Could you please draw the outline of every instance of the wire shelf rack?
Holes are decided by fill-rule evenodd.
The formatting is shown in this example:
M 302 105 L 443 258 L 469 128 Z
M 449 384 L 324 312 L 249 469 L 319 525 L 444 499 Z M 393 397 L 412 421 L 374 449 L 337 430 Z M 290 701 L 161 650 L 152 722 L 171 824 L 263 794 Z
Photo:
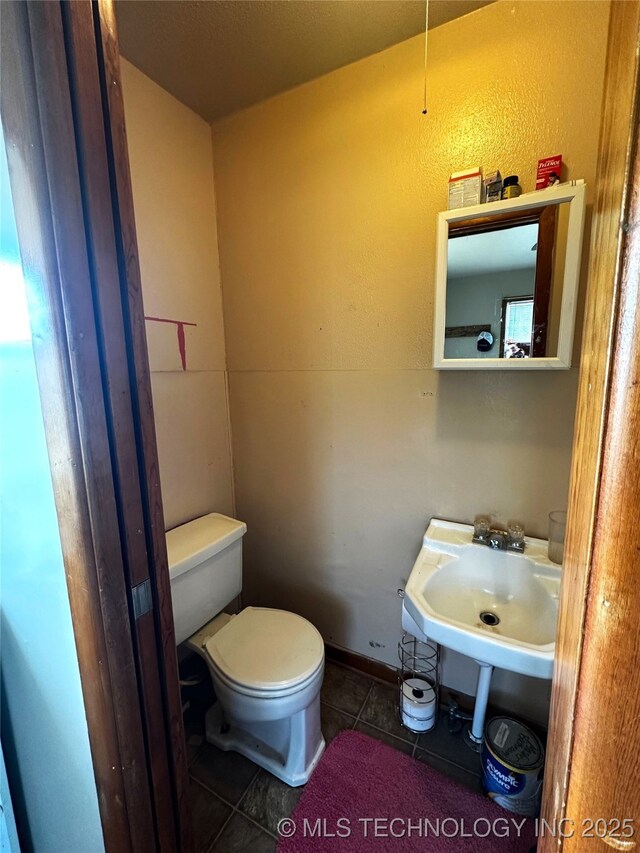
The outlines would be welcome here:
M 398 711 L 400 722 L 405 728 L 414 733 L 426 733 L 436 726 L 438 717 L 439 695 L 439 666 L 440 660 L 439 645 L 421 641 L 406 632 L 397 646 L 400 663 L 398 691 Z

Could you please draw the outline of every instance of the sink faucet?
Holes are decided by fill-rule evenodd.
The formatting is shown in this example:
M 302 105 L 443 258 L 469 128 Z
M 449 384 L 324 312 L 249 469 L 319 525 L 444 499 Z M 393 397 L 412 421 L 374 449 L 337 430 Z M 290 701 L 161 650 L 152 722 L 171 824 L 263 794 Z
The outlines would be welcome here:
M 495 530 L 491 530 L 486 543 L 490 548 L 497 550 L 506 550 L 507 546 L 507 542 L 506 538 L 503 533 Z
M 489 518 L 484 516 L 478 516 L 474 523 L 474 531 L 472 539 L 474 543 L 485 545 L 495 550 L 507 550 L 519 553 L 523 553 L 525 549 L 524 532 L 522 525 L 516 522 L 509 522 L 507 532 L 491 527 Z

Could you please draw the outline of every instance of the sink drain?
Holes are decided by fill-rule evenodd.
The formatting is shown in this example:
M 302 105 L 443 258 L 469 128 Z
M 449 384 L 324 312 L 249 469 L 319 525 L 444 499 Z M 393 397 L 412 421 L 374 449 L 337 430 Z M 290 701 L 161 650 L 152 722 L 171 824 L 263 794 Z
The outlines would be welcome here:
M 480 613 L 480 620 L 486 625 L 491 626 L 495 626 L 500 623 L 500 619 L 494 612 L 488 611 L 484 611 Z

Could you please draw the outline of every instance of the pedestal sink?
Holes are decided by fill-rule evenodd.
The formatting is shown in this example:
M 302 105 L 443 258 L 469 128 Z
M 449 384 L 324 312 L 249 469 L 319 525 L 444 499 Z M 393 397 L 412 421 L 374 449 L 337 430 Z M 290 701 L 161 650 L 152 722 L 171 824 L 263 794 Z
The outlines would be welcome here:
M 474 716 L 469 735 L 472 744 L 481 744 L 491 676 L 494 666 L 531 676 L 550 679 L 553 672 L 561 568 L 547 559 L 547 541 L 526 537 L 524 554 L 496 550 L 472 542 L 473 528 L 467 525 L 433 518 L 426 532 L 421 549 L 408 580 L 403 603 L 403 628 L 421 639 L 428 639 L 474 659 L 480 666 Z

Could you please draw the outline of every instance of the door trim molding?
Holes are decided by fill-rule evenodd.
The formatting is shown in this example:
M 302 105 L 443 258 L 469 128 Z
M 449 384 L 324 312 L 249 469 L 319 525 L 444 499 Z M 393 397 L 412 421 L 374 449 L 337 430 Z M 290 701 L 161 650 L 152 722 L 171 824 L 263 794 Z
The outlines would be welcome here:
M 111 177 L 113 213 L 123 295 L 126 343 L 132 377 L 131 388 L 146 526 L 149 566 L 154 612 L 154 622 L 159 660 L 159 685 L 164 705 L 168 751 L 174 788 L 177 826 L 182 849 L 189 850 L 194 845 L 190 812 L 188 765 L 183 723 L 169 571 L 152 394 L 140 271 L 119 58 L 119 46 L 113 0 L 99 0 L 93 6 L 103 98 L 105 132 Z
M 114 133 L 126 145 L 123 116 L 115 120 L 106 96 L 107 78 L 100 8 L 89 0 L 38 2 L 0 2 L 2 87 L 0 104 L 23 268 L 30 287 L 33 344 L 97 793 L 106 851 L 118 851 L 191 851 L 187 769 L 150 385 L 142 313 L 133 209 L 121 203 L 125 192 L 130 194 L 128 162 L 111 140 Z M 153 608 L 135 619 L 133 587 L 149 582 Z M 117 64 L 108 82 L 116 83 Z
M 589 285 L 584 326 L 569 502 L 569 514 L 562 582 L 542 815 L 549 823 L 566 818 L 580 820 L 579 815 L 569 813 L 572 791 L 587 782 L 574 774 L 578 748 L 595 751 L 597 744 L 578 746 L 576 735 L 588 696 L 604 704 L 603 683 L 587 685 L 582 679 L 585 643 L 596 643 L 599 633 L 606 630 L 606 622 L 597 623 L 586 621 L 597 574 L 602 571 L 596 546 L 608 523 L 604 504 L 603 465 L 612 441 L 612 423 L 609 416 L 616 389 L 615 377 L 621 360 L 621 329 L 617 318 L 626 291 L 635 285 L 624 272 L 630 246 L 625 237 L 632 195 L 637 195 L 639 174 L 632 169 L 638 141 L 639 70 L 638 49 L 640 6 L 638 0 L 613 0 L 611 7 L 596 190 L 590 256 Z M 538 853 L 575 849 L 579 839 L 565 841 L 548 835 L 538 841 Z M 616 418 L 630 417 L 637 424 L 637 401 L 630 396 L 616 408 Z M 626 461 L 620 453 L 616 459 L 609 454 L 607 477 L 620 477 Z M 634 559 L 634 535 L 627 538 L 627 559 Z M 610 575 L 618 574 L 619 566 L 609 566 Z M 615 817 L 599 812 L 585 817 Z M 640 321 L 635 317 L 636 332 L 640 335 Z M 632 344 L 626 329 L 627 345 Z M 627 480 L 625 489 L 634 486 Z

